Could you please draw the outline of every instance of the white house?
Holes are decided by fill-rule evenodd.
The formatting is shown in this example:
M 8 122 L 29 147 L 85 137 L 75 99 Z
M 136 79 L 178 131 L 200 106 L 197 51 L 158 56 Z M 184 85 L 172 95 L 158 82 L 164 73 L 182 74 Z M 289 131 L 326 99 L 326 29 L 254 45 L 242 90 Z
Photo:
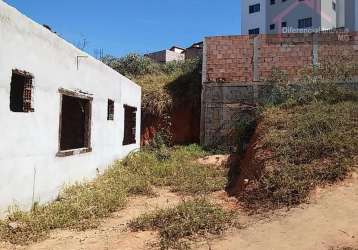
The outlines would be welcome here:
M 149 58 L 158 63 L 166 63 L 176 61 L 184 61 L 185 59 L 185 49 L 177 46 L 173 46 L 169 49 L 150 53 L 144 55 L 144 56 Z
M 10 205 L 16 204 L 26 209 L 35 201 L 46 202 L 55 198 L 63 185 L 92 178 L 107 168 L 114 160 L 122 158 L 132 151 L 140 148 L 140 124 L 141 90 L 139 86 L 45 28 L 26 17 L 12 7 L 0 0 L 0 200 L 0 214 Z
M 346 28 L 351 31 L 358 31 L 358 1 L 354 0 L 246 0 L 241 2 L 242 34 L 274 34 L 284 32 L 298 32 L 304 29 L 315 31 L 322 30 L 328 30 L 336 28 Z

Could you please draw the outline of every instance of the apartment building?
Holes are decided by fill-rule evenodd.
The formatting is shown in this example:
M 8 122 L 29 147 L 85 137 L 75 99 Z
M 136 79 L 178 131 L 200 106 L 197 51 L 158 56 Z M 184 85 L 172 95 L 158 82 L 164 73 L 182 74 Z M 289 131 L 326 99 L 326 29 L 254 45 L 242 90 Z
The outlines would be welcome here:
M 341 2 L 341 8 L 344 15 L 342 18 L 345 27 L 349 29 L 351 31 L 358 31 L 358 1 L 356 0 L 340 0 Z
M 246 0 L 242 2 L 242 34 L 267 34 L 286 33 L 307 31 L 312 32 L 320 30 L 328 30 L 336 28 L 346 28 L 351 31 L 358 31 L 358 1 L 354 0 Z

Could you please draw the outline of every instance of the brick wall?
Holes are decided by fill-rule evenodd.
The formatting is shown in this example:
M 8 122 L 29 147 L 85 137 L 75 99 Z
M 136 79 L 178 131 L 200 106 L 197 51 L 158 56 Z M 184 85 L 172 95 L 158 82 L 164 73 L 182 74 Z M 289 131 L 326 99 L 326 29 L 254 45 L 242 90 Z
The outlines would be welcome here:
M 205 42 L 206 58 L 206 69 L 205 82 L 240 82 L 263 81 L 270 76 L 273 68 L 278 68 L 286 72 L 291 79 L 297 78 L 297 71 L 305 67 L 309 67 L 316 63 L 342 55 L 351 56 L 353 60 L 358 60 L 358 33 L 342 33 L 348 41 L 339 41 L 343 37 L 336 34 L 326 33 L 320 34 L 294 34 L 272 35 L 246 36 L 232 36 L 212 37 L 206 38 Z
M 233 134 L 236 122 L 246 116 L 250 116 L 256 105 L 270 96 L 271 86 L 266 83 L 271 77 L 273 69 L 279 69 L 287 73 L 289 80 L 294 81 L 302 78 L 299 73 L 300 69 L 311 68 L 315 65 L 326 60 L 335 60 L 342 56 L 348 58 L 348 62 L 354 61 L 358 62 L 358 33 L 344 33 L 343 37 L 336 34 L 324 33 L 320 34 L 295 34 L 248 36 L 227 36 L 206 38 L 204 44 L 203 67 L 203 80 L 201 114 L 201 144 L 206 145 L 236 146 Z

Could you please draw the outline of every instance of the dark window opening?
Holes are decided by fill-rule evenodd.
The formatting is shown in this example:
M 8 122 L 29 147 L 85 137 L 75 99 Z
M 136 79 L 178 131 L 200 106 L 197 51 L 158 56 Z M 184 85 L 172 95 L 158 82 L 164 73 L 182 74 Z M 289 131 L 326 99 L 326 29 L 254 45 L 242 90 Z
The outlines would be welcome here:
M 33 83 L 33 76 L 29 73 L 22 71 L 17 70 L 13 70 L 12 73 L 11 83 L 10 98 L 10 110 L 13 112 L 34 112 L 34 108 L 32 106 Z
M 256 29 L 252 29 L 248 30 L 248 34 L 251 35 L 256 35 L 260 34 L 260 29 L 258 28 L 254 28 Z
M 91 120 L 91 102 L 90 100 L 72 96 L 62 95 L 62 105 L 60 121 L 60 151 L 65 151 L 70 150 L 81 149 L 85 148 L 90 149 L 90 142 Z
M 109 99 L 108 101 L 107 112 L 107 120 L 112 120 L 113 122 L 114 118 L 114 101 Z
M 299 29 L 308 28 L 312 27 L 312 18 L 305 18 L 303 19 L 299 19 L 298 22 L 298 27 Z
M 259 4 L 250 5 L 249 8 L 249 13 L 251 14 L 256 12 L 260 12 L 260 4 L 258 3 Z
M 135 144 L 136 142 L 136 116 L 137 108 L 126 105 L 124 105 L 124 134 L 123 145 Z

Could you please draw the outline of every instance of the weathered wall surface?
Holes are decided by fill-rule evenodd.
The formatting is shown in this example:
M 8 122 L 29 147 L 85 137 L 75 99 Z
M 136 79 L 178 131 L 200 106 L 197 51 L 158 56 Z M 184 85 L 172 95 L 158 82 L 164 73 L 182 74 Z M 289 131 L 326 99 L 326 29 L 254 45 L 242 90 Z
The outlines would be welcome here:
M 203 50 L 202 48 L 194 47 L 190 47 L 192 48 L 187 48 L 185 52 L 185 60 L 189 60 L 196 59 L 200 58 L 201 59 L 203 55 Z
M 140 87 L 103 64 L 73 46 L 40 25 L 27 18 L 13 8 L 0 1 L 0 136 L 0 213 L 4 212 L 8 205 L 15 203 L 25 208 L 29 208 L 33 197 L 35 201 L 46 202 L 56 197 L 60 188 L 64 185 L 96 176 L 96 169 L 103 170 L 115 160 L 124 157 L 130 152 L 139 148 L 140 138 L 140 113 L 141 91 Z M 92 152 L 84 154 L 60 158 L 55 156 L 59 149 L 60 97 L 59 88 L 70 90 L 80 90 L 93 95 L 92 109 L 91 140 Z M 31 72 L 34 76 L 34 113 L 15 113 L 10 111 L 10 82 L 13 68 Z M 124 104 L 137 107 L 136 144 L 126 146 L 122 146 L 124 123 Z M 115 108 L 114 121 L 107 121 L 107 99 L 115 100 Z M 88 56 L 81 59 L 77 70 L 77 56 Z
M 349 58 L 347 62 L 358 61 L 358 33 L 351 33 L 331 34 L 322 33 L 320 34 L 292 34 L 247 36 L 234 36 L 212 37 L 206 38 L 204 44 L 203 69 L 203 83 L 201 115 L 201 144 L 206 145 L 215 145 L 219 144 L 230 145 L 233 139 L 232 135 L 234 131 L 235 123 L 239 120 L 243 113 L 248 114 L 259 103 L 270 96 L 270 87 L 266 82 L 271 78 L 274 68 L 287 72 L 288 80 L 295 81 L 303 77 L 299 75 L 299 71 L 305 68 L 311 68 L 318 63 L 328 60 L 335 60 L 342 56 Z
M 166 50 L 166 62 L 177 61 L 183 61 L 185 58 L 185 54 L 183 53 L 178 53 L 170 50 Z
M 201 131 L 201 144 L 208 146 L 223 146 L 233 150 L 236 145 L 235 130 L 236 123 L 241 119 L 246 118 L 250 119 L 251 116 L 255 115 L 255 107 L 257 103 L 263 102 L 269 97 L 270 93 L 271 87 L 265 84 L 255 83 L 223 83 L 221 84 L 203 83 L 202 99 L 201 122 L 200 133 Z
M 187 106 L 174 107 L 170 114 L 171 133 L 172 137 L 172 143 L 177 144 L 185 144 L 200 143 L 200 107 L 197 105 L 188 104 Z M 156 116 L 148 114 L 145 114 L 142 118 L 142 122 L 141 141 L 142 145 L 148 145 L 155 136 L 160 128 L 166 127 L 163 123 L 163 117 Z
M 165 63 L 166 61 L 166 50 L 162 50 L 164 51 L 160 51 L 147 54 L 145 56 L 151 59 L 156 62 L 161 63 Z

